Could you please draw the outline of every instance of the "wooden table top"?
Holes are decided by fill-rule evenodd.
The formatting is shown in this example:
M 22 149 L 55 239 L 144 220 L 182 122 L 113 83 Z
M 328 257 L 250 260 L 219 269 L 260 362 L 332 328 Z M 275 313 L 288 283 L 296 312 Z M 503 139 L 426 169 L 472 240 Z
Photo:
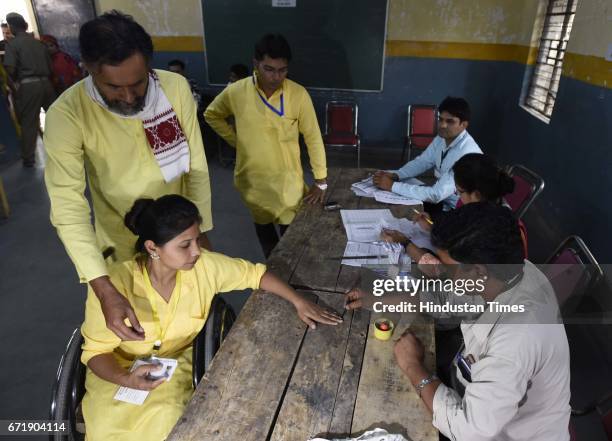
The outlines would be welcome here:
M 385 342 L 374 339 L 372 322 L 380 315 L 363 310 L 345 313 L 343 324 L 336 326 L 318 325 L 316 330 L 310 330 L 299 320 L 292 305 L 276 296 L 256 290 L 248 300 L 168 440 L 275 441 L 303 441 L 316 436 L 327 438 L 359 435 L 366 430 L 381 427 L 392 433 L 401 433 L 415 441 L 438 440 L 438 433 L 431 423 L 431 416 L 394 361 L 392 340 Z M 336 311 L 343 311 L 344 294 L 359 278 L 360 270 L 325 258 L 343 255 L 347 240 L 339 211 L 325 212 L 320 208 L 304 205 L 268 260 L 268 268 L 295 287 L 305 296 Z M 372 199 L 355 197 L 349 186 L 374 170 L 364 169 L 329 169 L 327 200 L 339 202 L 345 209 L 390 207 Z M 409 326 L 426 347 L 426 366 L 433 371 L 435 367 L 434 327 L 430 318 L 385 314 L 396 323 L 395 337 Z M 411 207 L 397 206 L 391 208 L 395 216 L 410 216 Z

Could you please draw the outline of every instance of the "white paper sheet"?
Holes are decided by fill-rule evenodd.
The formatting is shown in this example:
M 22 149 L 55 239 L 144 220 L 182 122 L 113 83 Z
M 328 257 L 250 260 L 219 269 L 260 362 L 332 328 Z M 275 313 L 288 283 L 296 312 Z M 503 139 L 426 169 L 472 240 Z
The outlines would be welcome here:
M 137 359 L 130 369 L 130 373 L 138 367 L 142 365 L 158 362 L 162 365 L 159 370 L 151 373 L 153 375 L 166 378 L 166 381 L 170 381 L 176 369 L 178 363 L 176 359 L 152 357 L 151 359 Z M 137 405 L 142 405 L 147 397 L 150 391 L 148 391 L 133 389 L 121 386 L 114 397 L 115 400 L 122 401 Z
M 378 189 L 374 184 L 372 176 L 356 183 L 352 184 L 351 189 L 357 196 L 374 198 L 378 201 L 383 203 L 407 205 L 417 205 L 423 202 L 417 199 L 408 198 L 392 192 Z M 422 181 L 416 178 L 410 178 L 401 182 L 416 185 L 425 185 Z
M 417 199 L 410 198 L 388 191 L 379 190 L 373 194 L 376 201 L 383 203 L 401 205 L 418 205 L 422 203 L 422 201 Z
M 358 242 L 377 242 L 380 238 L 381 226 L 380 221 L 384 219 L 392 222 L 395 219 L 389 209 L 366 209 L 362 210 L 341 210 L 341 216 L 346 232 L 348 240 Z
M 414 244 L 420 248 L 425 248 L 430 250 L 434 250 L 431 240 L 430 234 L 428 231 L 424 231 L 417 223 L 404 218 L 401 219 L 395 218 L 391 220 L 385 218 L 381 223 L 381 227 L 387 229 L 400 231 L 402 233 L 411 240 Z
M 348 241 L 344 252 L 343 256 L 380 256 L 379 258 L 363 259 L 343 259 L 341 263 L 344 265 L 360 267 L 364 265 L 387 265 L 391 263 L 388 257 L 389 251 L 385 248 L 383 244 L 379 242 L 369 243 L 356 242 Z M 400 258 L 399 264 L 403 266 L 410 265 L 410 258 L 403 253 Z

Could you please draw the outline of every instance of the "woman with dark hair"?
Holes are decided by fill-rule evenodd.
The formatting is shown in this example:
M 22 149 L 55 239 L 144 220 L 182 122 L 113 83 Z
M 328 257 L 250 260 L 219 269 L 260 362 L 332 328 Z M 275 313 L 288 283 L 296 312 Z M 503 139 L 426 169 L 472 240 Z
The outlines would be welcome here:
M 394 350 L 396 361 L 432 414 L 434 426 L 445 436 L 456 441 L 490 440 L 503 441 L 568 441 L 570 382 L 569 347 L 554 291 L 545 275 L 530 262 L 523 259 L 520 233 L 515 219 L 508 209 L 488 202 L 469 203 L 449 213 L 433 226 L 432 241 L 451 281 L 476 287 L 471 294 L 482 297 L 484 311 L 474 320 L 464 320 L 460 326 L 464 344 L 455 359 L 456 377 L 464 388 L 463 392 L 449 388 L 424 366 L 424 347 L 408 329 L 396 343 Z M 441 305 L 456 303 L 455 292 L 442 293 L 421 291 L 419 301 Z M 365 301 L 363 291 L 353 290 L 347 294 L 347 309 L 359 308 Z
M 453 169 L 456 192 L 460 198 L 457 203 L 457 208 L 470 203 L 486 201 L 504 206 L 510 210 L 503 197 L 514 190 L 514 181 L 504 170 L 499 167 L 491 157 L 483 154 L 472 153 L 465 155 L 454 164 Z M 430 250 L 423 249 L 416 246 L 401 232 L 393 230 L 384 230 L 382 234 L 383 240 L 400 243 L 404 245 L 411 259 L 419 264 L 426 273 L 433 275 L 437 273 L 435 265 L 440 262 Z M 424 231 L 431 231 L 432 227 L 431 218 L 425 213 L 420 213 L 415 220 Z M 517 221 L 520 230 L 523 247 L 523 257 L 528 258 L 527 233 L 526 228 L 522 220 Z
M 156 199 L 138 199 L 125 217 L 125 224 L 137 237 L 135 259 L 110 268 L 110 278 L 131 305 L 144 331 L 144 341 L 124 341 L 107 328 L 100 301 L 90 288 L 87 298 L 85 320 L 81 329 L 84 339 L 81 361 L 87 365 L 86 392 L 82 405 L 88 440 L 164 440 L 181 415 L 193 391 L 191 380 L 193 341 L 204 325 L 214 296 L 219 292 L 259 288 L 282 297 L 294 305 L 300 319 L 314 329 L 316 322 L 335 325 L 343 321 L 337 315 L 303 298 L 261 264 L 255 264 L 201 249 L 198 243 L 199 227 L 202 220 L 197 208 L 193 203 L 179 195 L 167 195 Z M 141 390 L 150 391 L 143 404 L 138 406 L 113 399 L 119 386 Z M 161 367 L 154 363 L 155 357 L 177 360 L 177 367 L 170 379 L 150 377 Z M 130 369 L 136 360 L 145 360 L 145 365 Z

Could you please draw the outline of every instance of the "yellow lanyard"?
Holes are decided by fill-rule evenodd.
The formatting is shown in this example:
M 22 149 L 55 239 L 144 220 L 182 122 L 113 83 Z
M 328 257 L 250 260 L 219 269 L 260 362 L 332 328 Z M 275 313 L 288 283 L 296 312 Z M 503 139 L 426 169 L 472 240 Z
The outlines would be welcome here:
M 162 342 L 164 341 L 167 330 L 176 312 L 176 311 L 181 289 L 181 274 L 178 270 L 175 277 L 175 286 L 171 295 L 169 305 L 170 309 L 165 321 L 165 326 L 162 326 L 158 311 L 156 305 L 156 299 L 162 296 L 153 288 L 145 265 L 143 265 L 143 271 L 145 283 L 145 292 L 150 304 L 152 312 L 152 318 L 156 328 L 157 339 L 154 343 L 153 351 L 156 352 L 160 350 Z

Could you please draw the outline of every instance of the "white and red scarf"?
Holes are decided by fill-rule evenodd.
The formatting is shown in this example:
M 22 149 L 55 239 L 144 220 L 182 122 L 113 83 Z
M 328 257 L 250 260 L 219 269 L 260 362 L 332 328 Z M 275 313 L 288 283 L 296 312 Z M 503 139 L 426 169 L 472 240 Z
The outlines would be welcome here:
M 95 85 L 91 76 L 86 77 L 85 84 L 88 95 L 96 102 L 107 110 L 120 117 L 128 119 L 138 119 L 142 121 L 145 132 L 149 145 L 160 168 L 165 181 L 169 182 L 190 171 L 190 151 L 187 139 L 180 125 L 177 115 L 160 85 L 159 79 L 153 70 L 149 74 L 148 88 L 143 109 L 139 113 L 128 116 L 120 114 L 109 109 Z

